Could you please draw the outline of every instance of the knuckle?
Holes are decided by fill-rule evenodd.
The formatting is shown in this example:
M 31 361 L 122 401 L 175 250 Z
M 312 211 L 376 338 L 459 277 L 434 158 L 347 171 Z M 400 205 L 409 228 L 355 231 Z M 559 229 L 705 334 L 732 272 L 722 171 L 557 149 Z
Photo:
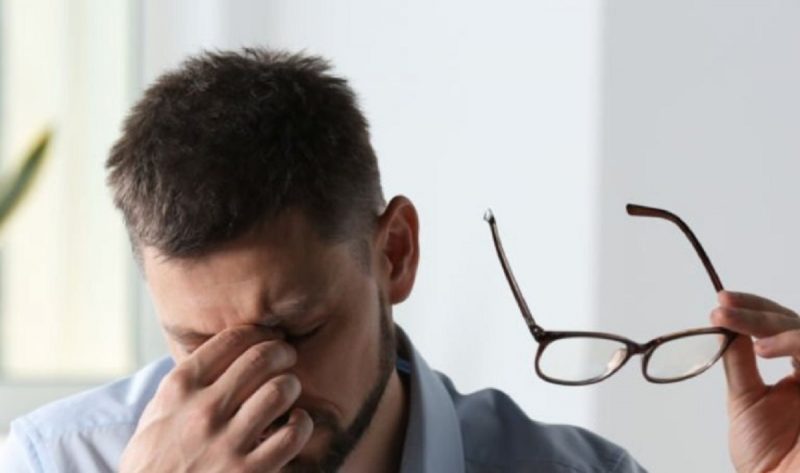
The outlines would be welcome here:
M 221 447 L 224 451 L 230 457 L 229 464 L 235 466 L 239 463 L 244 462 L 248 453 L 254 449 L 257 445 L 256 443 L 245 439 L 239 438 L 231 432 L 227 431 L 220 435 L 219 440 Z M 242 471 L 244 470 L 236 469 L 233 471 Z
M 219 334 L 219 343 L 229 349 L 237 347 L 247 343 L 248 339 L 248 331 L 238 326 L 237 328 L 225 331 Z
M 263 466 L 250 462 L 245 459 L 241 459 L 234 463 L 235 467 L 232 471 L 239 471 L 243 473 L 270 473 L 274 471 L 279 471 L 274 469 L 265 470 Z
M 256 473 L 260 470 L 254 468 L 245 461 L 245 459 L 237 455 L 230 459 L 229 464 L 231 468 L 227 471 L 232 471 L 246 473 Z
M 218 443 L 220 456 L 225 458 L 226 471 L 233 471 L 240 472 L 248 471 L 246 463 L 246 457 L 247 451 L 243 449 L 231 439 L 222 435 Z
M 245 364 L 249 367 L 256 369 L 260 369 L 268 367 L 270 363 L 270 352 L 259 344 L 247 350 L 242 357 Z
M 195 383 L 193 376 L 184 368 L 176 368 L 164 378 L 158 389 L 160 395 L 170 400 L 178 401 L 186 398 L 190 393 Z
M 712 310 L 709 316 L 711 323 L 716 324 L 721 324 L 721 313 L 719 308 L 715 308 L 717 309 Z
M 268 383 L 267 382 L 266 389 L 268 390 L 267 397 L 272 404 L 281 405 L 291 404 L 299 395 L 300 388 L 299 386 L 299 382 L 294 375 L 284 375 L 275 378 Z
M 190 432 L 197 432 L 208 435 L 215 432 L 219 426 L 216 417 L 216 409 L 211 405 L 207 403 L 197 403 L 189 409 L 186 422 L 186 429 Z
M 293 425 L 284 429 L 278 442 L 278 448 L 282 450 L 291 450 L 296 448 L 302 441 L 304 436 L 302 429 L 299 425 Z
M 276 370 L 288 365 L 293 359 L 293 354 L 276 342 L 262 342 L 248 349 L 245 355 L 247 364 L 255 368 L 261 369 Z
M 723 308 L 717 308 L 712 311 L 711 320 L 716 323 L 723 325 L 728 324 L 732 321 L 732 318 L 730 310 Z
M 235 405 L 234 393 L 231 391 L 225 391 L 221 396 L 216 399 L 210 408 L 216 416 L 224 416 L 228 415 L 238 409 L 239 405 Z
M 270 404 L 275 405 L 279 405 L 288 404 L 291 400 L 288 391 L 278 383 L 271 383 L 267 385 L 267 389 L 266 398 Z

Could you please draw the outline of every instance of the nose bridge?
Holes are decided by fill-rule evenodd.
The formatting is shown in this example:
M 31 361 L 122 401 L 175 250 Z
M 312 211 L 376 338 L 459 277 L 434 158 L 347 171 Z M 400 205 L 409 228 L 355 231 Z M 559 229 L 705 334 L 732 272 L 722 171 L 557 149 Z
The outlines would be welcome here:
M 638 355 L 646 355 L 647 352 L 650 351 L 655 341 L 652 341 L 645 344 L 641 344 L 633 342 L 630 343 L 629 348 L 631 356 Z
M 257 278 L 246 280 L 228 284 L 225 288 L 225 322 L 227 326 L 240 325 L 264 325 L 266 326 L 275 325 L 275 319 L 270 317 L 265 297 L 265 293 L 262 282 Z

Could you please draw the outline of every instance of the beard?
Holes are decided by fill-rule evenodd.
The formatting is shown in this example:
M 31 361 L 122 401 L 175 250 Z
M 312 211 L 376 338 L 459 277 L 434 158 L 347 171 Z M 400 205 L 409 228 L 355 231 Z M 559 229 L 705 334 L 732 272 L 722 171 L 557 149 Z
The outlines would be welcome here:
M 332 473 L 338 470 L 355 447 L 372 421 L 396 363 L 396 342 L 387 306 L 381 293 L 378 292 L 380 324 L 380 330 L 378 372 L 376 379 L 352 422 L 345 429 L 341 426 L 335 417 L 325 412 L 313 410 L 309 412 L 315 428 L 323 427 L 328 429 L 332 434 L 327 451 L 320 460 L 301 459 L 297 458 L 288 463 L 281 471 L 289 473 Z

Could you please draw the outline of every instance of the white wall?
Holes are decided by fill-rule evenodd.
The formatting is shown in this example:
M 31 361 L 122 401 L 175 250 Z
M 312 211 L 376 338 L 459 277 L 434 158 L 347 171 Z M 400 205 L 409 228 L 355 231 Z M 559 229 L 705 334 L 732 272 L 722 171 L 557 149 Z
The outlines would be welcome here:
M 710 281 L 685 238 L 671 223 L 627 217 L 623 206 L 629 201 L 666 207 L 681 215 L 699 236 L 727 288 L 761 293 L 800 309 L 796 269 L 800 264 L 800 221 L 797 217 L 800 170 L 800 54 L 800 2 L 733 2 L 686 0 L 665 2 L 617 0 L 605 4 L 603 36 L 601 185 L 596 208 L 601 222 L 598 273 L 599 314 L 602 326 L 645 341 L 661 334 L 706 324 L 716 301 Z M 671 386 L 655 386 L 642 382 L 638 366 L 630 366 L 599 390 L 599 429 L 624 444 L 655 471 L 731 471 L 726 444 L 725 389 L 722 365 L 717 365 L 710 374 Z M 771 379 L 789 369 L 786 360 L 767 365 Z

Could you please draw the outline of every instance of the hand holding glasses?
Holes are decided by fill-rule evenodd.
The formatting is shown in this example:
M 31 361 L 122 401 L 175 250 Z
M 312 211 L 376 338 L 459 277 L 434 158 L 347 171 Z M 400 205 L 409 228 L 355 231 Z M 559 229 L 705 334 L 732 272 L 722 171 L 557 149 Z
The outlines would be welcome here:
M 701 374 L 709 368 L 722 356 L 737 335 L 732 331 L 717 327 L 699 328 L 665 335 L 641 344 L 615 334 L 597 332 L 549 331 L 537 324 L 520 290 L 512 272 L 501 243 L 494 215 L 489 209 L 484 217 L 490 226 L 496 250 L 507 280 L 531 334 L 539 345 L 535 363 L 536 372 L 542 379 L 551 383 L 574 386 L 587 385 L 602 381 L 614 374 L 634 355 L 642 355 L 642 373 L 647 380 L 654 383 L 667 383 L 685 380 Z M 689 240 L 700 258 L 717 293 L 724 289 L 715 269 L 703 248 L 691 230 L 677 215 L 665 210 L 631 204 L 626 207 L 628 215 L 661 218 L 671 221 L 679 227 Z

